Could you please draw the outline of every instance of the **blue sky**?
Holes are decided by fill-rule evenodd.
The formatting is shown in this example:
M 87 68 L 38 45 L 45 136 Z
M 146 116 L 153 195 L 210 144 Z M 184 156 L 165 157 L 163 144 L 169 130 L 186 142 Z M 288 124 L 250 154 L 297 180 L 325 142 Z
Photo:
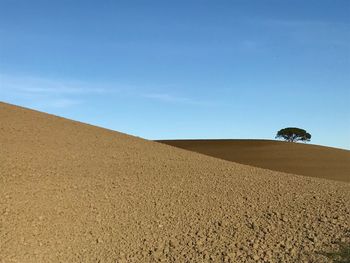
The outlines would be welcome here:
M 259 138 L 272 139 L 279 128 L 294 126 L 304 128 L 313 135 L 311 143 L 350 149 L 350 0 L 279 0 L 181 1 L 118 1 L 60 0 L 54 1 L 0 0 L 0 100 L 28 107 L 150 139 L 195 138 Z

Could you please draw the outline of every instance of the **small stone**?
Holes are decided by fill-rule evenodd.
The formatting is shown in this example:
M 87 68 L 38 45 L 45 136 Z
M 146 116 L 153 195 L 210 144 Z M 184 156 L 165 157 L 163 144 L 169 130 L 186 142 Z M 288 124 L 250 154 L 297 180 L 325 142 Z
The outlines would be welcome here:
M 231 252 L 226 255 L 230 258 L 229 259 L 233 260 L 236 256 L 236 253 L 235 252 Z
M 291 250 L 293 247 L 290 243 L 286 243 L 285 247 L 287 250 Z
M 327 222 L 328 221 L 326 217 L 322 217 L 318 220 L 321 222 Z
M 313 236 L 308 236 L 308 238 L 311 242 L 315 242 L 316 240 L 317 239 Z
M 253 258 L 253 260 L 257 261 L 261 258 L 257 255 L 254 255 Z
M 290 251 L 290 255 L 295 256 L 297 254 L 297 250 L 294 248 L 293 247 Z
M 344 220 L 344 217 L 340 215 L 339 216 L 338 215 L 336 219 L 340 220 L 340 221 Z

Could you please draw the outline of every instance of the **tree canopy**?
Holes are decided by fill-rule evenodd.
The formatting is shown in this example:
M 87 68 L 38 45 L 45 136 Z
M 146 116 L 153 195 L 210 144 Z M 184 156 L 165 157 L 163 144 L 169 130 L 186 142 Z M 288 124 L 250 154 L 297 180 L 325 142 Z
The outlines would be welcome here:
M 278 139 L 282 138 L 283 139 L 286 141 L 291 142 L 302 141 L 306 142 L 311 140 L 311 134 L 306 131 L 306 130 L 294 127 L 288 127 L 278 131 L 276 137 Z

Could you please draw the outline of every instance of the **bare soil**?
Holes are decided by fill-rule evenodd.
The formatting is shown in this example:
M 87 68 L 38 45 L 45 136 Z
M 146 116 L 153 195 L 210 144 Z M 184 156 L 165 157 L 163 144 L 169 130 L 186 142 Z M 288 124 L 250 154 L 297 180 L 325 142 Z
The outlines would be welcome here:
M 229 162 L 81 123 L 6 104 L 0 102 L 0 262 L 114 262 L 331 262 L 319 251 L 331 251 L 337 247 L 336 242 L 350 242 L 350 184 L 346 183 L 282 173 Z
M 341 181 L 350 182 L 350 151 L 341 149 L 301 143 L 296 143 L 268 140 L 164 140 L 159 142 L 222 159 L 248 165 L 289 173 Z

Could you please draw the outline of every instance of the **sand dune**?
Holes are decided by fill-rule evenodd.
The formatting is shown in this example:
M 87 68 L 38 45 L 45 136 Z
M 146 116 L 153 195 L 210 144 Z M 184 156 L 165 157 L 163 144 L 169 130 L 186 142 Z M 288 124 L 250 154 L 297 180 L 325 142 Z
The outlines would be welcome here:
M 164 140 L 159 142 L 222 159 L 263 168 L 289 173 L 341 181 L 350 182 L 350 151 L 335 148 L 306 144 L 267 140 Z
M 0 102 L 0 140 L 1 144 L 0 189 L 0 262 L 188 262 L 331 262 L 316 252 L 336 248 L 336 241 L 349 242 L 350 202 L 350 185 L 346 183 L 281 173 L 233 163 L 77 122 L 6 104 Z

